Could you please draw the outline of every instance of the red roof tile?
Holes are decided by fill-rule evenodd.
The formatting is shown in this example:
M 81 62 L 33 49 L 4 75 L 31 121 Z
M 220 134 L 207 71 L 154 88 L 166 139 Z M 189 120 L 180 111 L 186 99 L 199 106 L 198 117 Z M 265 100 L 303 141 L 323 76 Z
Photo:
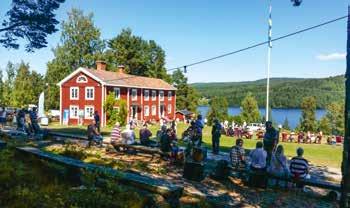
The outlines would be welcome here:
M 85 69 L 89 72 L 100 79 L 108 85 L 117 86 L 124 86 L 140 88 L 160 89 L 169 90 L 176 90 L 176 88 L 163 80 L 160 79 L 147 77 L 139 76 L 132 75 L 120 72 L 105 71 L 103 70 Z

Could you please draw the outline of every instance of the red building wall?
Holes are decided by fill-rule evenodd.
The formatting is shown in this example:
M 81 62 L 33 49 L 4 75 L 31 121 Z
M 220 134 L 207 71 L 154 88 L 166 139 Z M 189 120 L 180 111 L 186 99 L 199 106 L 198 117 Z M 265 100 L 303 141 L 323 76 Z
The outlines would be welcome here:
M 98 82 L 86 75 L 85 76 L 87 79 L 87 83 L 77 83 L 76 80 L 80 75 L 84 75 L 83 73 L 79 73 L 66 82 L 62 84 L 61 88 L 62 92 L 61 115 L 61 119 L 63 116 L 63 111 L 66 109 L 70 110 L 70 105 L 75 105 L 79 107 L 79 109 L 85 110 L 85 106 L 92 106 L 94 107 L 94 111 L 98 111 L 99 115 L 103 114 L 102 113 L 102 89 L 101 84 L 98 83 Z M 85 87 L 94 87 L 94 100 L 86 100 L 85 97 Z M 70 87 L 79 87 L 79 99 L 77 100 L 71 100 L 70 97 Z M 71 125 L 77 125 L 78 123 L 78 119 L 74 118 L 69 118 L 72 116 L 69 116 L 68 124 Z M 91 123 L 92 119 L 87 119 L 83 118 L 83 124 L 86 125 L 90 123 Z

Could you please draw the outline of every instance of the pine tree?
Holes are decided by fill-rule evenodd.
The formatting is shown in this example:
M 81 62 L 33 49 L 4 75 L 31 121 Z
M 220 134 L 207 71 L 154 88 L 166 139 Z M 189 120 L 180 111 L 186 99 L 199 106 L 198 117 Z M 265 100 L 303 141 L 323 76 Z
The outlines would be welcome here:
M 283 129 L 287 130 L 291 130 L 288 119 L 286 116 L 283 124 Z
M 301 130 L 307 132 L 305 131 L 309 131 L 313 132 L 316 131 L 316 101 L 315 97 L 305 97 L 302 102 L 301 105 L 302 110 L 302 114 L 300 126 Z
M 225 97 L 214 97 L 210 102 L 210 108 L 207 118 L 208 116 L 208 124 L 211 125 L 213 124 L 214 119 L 219 119 L 219 121 L 223 121 L 227 119 L 228 119 L 228 103 Z
M 254 96 L 250 93 L 248 93 L 241 103 L 241 106 L 242 110 L 240 115 L 242 120 L 248 123 L 251 123 L 258 122 L 260 118 L 260 114 L 258 105 L 256 100 Z

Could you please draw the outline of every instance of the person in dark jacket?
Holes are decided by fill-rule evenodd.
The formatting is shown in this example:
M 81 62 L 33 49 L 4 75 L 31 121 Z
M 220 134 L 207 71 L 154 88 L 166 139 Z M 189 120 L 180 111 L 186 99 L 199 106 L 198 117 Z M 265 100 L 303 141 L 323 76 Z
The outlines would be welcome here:
M 96 127 L 98 132 L 101 133 L 100 130 L 100 117 L 97 110 L 96 112 L 95 110 L 94 114 L 94 118 Z
M 148 129 L 148 125 L 146 123 L 142 126 L 144 127 L 139 131 L 140 141 L 142 145 L 149 146 L 151 141 L 150 138 L 152 135 L 151 131 Z
M 219 154 L 219 145 L 221 134 L 222 127 L 219 121 L 217 120 L 219 119 L 215 119 L 214 122 L 212 129 L 212 133 L 211 131 L 212 137 L 212 148 L 213 154 Z
M 264 150 L 267 152 L 267 163 L 269 166 L 272 154 L 272 153 L 278 142 L 278 131 L 272 126 L 272 122 L 271 121 L 267 121 L 266 124 L 266 130 L 263 141 Z
M 160 139 L 160 149 L 162 152 L 169 153 L 171 152 L 171 130 L 169 129 L 167 129 L 166 134 L 163 134 Z

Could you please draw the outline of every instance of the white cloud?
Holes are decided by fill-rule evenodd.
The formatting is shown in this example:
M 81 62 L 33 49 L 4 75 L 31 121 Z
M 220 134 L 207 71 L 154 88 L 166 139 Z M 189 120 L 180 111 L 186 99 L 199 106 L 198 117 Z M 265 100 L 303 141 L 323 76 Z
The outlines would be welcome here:
M 340 60 L 344 60 L 346 57 L 346 53 L 333 53 L 329 54 L 321 54 L 316 56 L 317 59 L 323 61 L 327 61 Z

